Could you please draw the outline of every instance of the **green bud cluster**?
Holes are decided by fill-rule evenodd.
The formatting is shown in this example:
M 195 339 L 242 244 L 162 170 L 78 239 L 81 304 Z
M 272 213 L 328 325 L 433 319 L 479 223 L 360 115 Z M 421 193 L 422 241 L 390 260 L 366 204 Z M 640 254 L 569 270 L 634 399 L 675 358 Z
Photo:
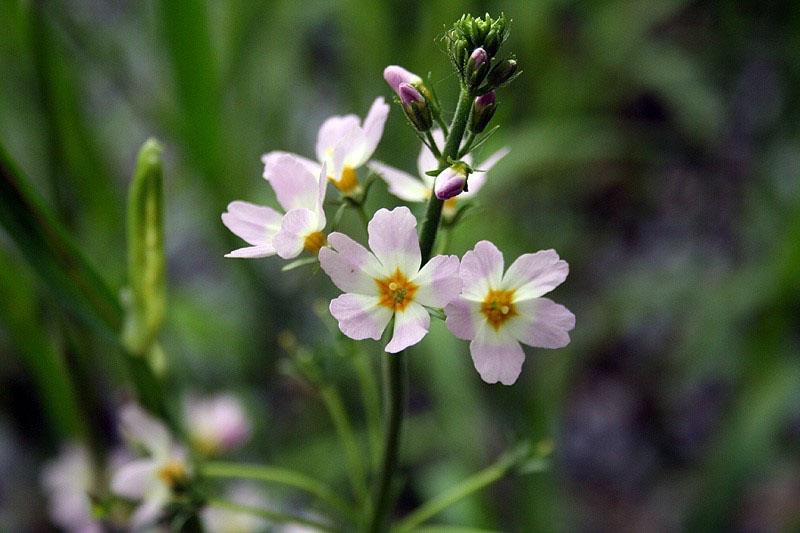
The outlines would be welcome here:
M 496 20 L 487 13 L 483 18 L 478 18 L 464 14 L 450 29 L 445 32 L 444 39 L 451 60 L 466 84 L 469 80 L 465 79 L 468 64 L 471 54 L 478 48 L 484 48 L 489 61 L 495 58 L 502 44 L 508 38 L 508 21 L 503 13 Z

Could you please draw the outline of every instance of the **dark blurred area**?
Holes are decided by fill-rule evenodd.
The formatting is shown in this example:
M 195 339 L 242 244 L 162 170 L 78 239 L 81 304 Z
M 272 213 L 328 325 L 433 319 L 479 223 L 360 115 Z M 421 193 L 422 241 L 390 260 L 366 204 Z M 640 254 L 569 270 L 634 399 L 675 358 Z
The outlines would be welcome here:
M 239 261 L 222 257 L 238 243 L 220 223 L 220 214 L 233 199 L 275 204 L 261 176 L 260 154 L 277 148 L 311 156 L 318 127 L 329 114 L 365 113 L 375 96 L 391 94 L 380 73 L 390 63 L 431 75 L 446 111 L 452 112 L 458 85 L 437 36 L 463 13 L 505 12 L 513 21 L 506 51 L 514 53 L 524 74 L 498 94 L 500 131 L 478 153 L 478 159 L 505 145 L 511 148 L 481 193 L 481 206 L 456 229 L 450 251 L 460 255 L 481 238 L 494 241 L 509 261 L 522 253 L 554 247 L 570 265 L 570 276 L 552 295 L 575 313 L 578 322 L 567 349 L 531 350 L 515 386 L 486 385 L 473 369 L 466 344 L 449 336 L 440 321 L 411 355 L 411 414 L 403 444 L 405 482 L 401 513 L 480 468 L 518 440 L 554 441 L 552 461 L 546 472 L 512 477 L 448 510 L 442 520 L 507 531 L 791 531 L 800 528 L 800 58 L 800 4 L 795 2 L 571 1 L 415 2 L 230 0 L 226 2 L 0 0 L 0 140 L 109 284 L 120 289 L 125 277 L 124 201 L 137 149 L 151 135 L 165 144 L 169 311 L 163 342 L 174 390 L 237 391 L 256 422 L 253 441 L 242 457 L 293 466 L 338 483 L 343 476 L 332 429 L 317 399 L 283 372 L 279 336 L 289 330 L 305 345 L 323 345 L 331 338 L 329 316 L 313 311 L 336 291 L 323 277 L 302 269 L 283 273 L 277 260 Z M 0 230 L 0 283 L 9 284 L 0 307 L 0 529 L 27 531 L 47 528 L 37 475 L 40 463 L 55 454 L 63 437 L 26 364 L 41 350 L 56 350 L 86 383 L 89 411 L 110 446 L 115 440 L 112 411 L 123 396 L 118 353 L 66 310 L 38 279 L 7 234 Z M 412 172 L 420 146 L 395 106 L 375 157 Z M 359 412 L 350 369 L 331 361 L 349 407 Z M 370 197 L 370 208 L 399 203 L 379 183 Z M 356 239 L 365 239 L 355 215 L 343 222 Z

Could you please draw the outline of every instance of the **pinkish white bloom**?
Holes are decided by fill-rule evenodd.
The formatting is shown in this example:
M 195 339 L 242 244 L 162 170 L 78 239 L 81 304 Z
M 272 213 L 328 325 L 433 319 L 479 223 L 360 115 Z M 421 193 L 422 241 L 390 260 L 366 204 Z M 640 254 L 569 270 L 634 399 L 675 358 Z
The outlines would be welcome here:
M 480 241 L 464 255 L 460 267 L 460 276 L 463 282 L 462 294 L 446 306 L 446 326 L 456 337 L 471 341 L 470 350 L 475 367 L 485 382 L 490 383 L 514 384 L 520 373 L 525 356 L 520 343 L 543 348 L 558 348 L 566 346 L 570 341 L 569 333 L 575 326 L 575 316 L 565 307 L 542 296 L 561 284 L 567 277 L 569 267 L 553 249 L 520 256 L 503 274 L 504 262 L 502 253 L 490 241 Z
M 184 403 L 184 414 L 186 429 L 192 444 L 202 453 L 209 456 L 230 452 L 242 446 L 250 436 L 250 424 L 243 407 L 237 398 L 229 394 L 219 394 L 208 398 L 188 397 Z
M 57 458 L 47 463 L 42 470 L 41 483 L 48 500 L 48 509 L 52 522 L 67 531 L 79 533 L 99 533 L 103 531 L 102 525 L 92 516 L 92 504 L 88 494 L 95 489 L 95 478 L 96 472 L 85 447 L 78 444 L 71 444 L 64 447 Z
M 237 511 L 230 509 L 210 506 L 202 510 L 201 515 L 204 529 L 210 533 L 250 533 L 266 531 L 270 524 L 266 519 L 252 513 Z M 227 488 L 224 500 L 243 506 L 261 509 L 270 509 L 272 504 L 262 491 L 258 488 L 251 484 L 239 482 Z
M 399 98 L 401 97 L 400 90 L 400 85 L 404 83 L 414 86 L 422 83 L 422 79 L 417 75 L 397 65 L 390 65 L 385 68 L 383 74 L 385 80 Z
M 298 158 L 290 154 L 282 153 L 272 158 L 268 179 L 285 214 L 271 208 L 240 201 L 231 202 L 226 213 L 222 213 L 222 222 L 234 233 L 252 245 L 232 251 L 226 257 L 254 258 L 271 256 L 276 254 L 285 259 L 296 258 L 304 249 L 315 254 L 326 240 L 322 231 L 327 223 L 323 207 L 326 189 L 325 165 L 316 168 L 314 172 Z
M 144 450 L 145 456 L 134 459 L 112 469 L 111 484 L 112 492 L 131 500 L 140 502 L 130 519 L 130 529 L 137 530 L 153 524 L 161 516 L 164 506 L 171 501 L 173 490 L 185 484 L 191 475 L 186 451 L 175 443 L 166 427 L 159 421 L 153 418 L 135 405 L 127 405 L 120 412 L 120 431 L 132 450 Z
M 316 147 L 317 162 L 298 156 L 294 156 L 315 175 L 321 172 L 322 165 L 326 165 L 328 179 L 342 192 L 346 194 L 352 193 L 359 188 L 357 169 L 364 165 L 374 152 L 382 136 L 389 109 L 383 98 L 379 97 L 373 103 L 363 123 L 358 116 L 353 114 L 329 117 L 322 125 L 318 133 Z M 271 182 L 275 162 L 287 152 L 274 151 L 261 156 L 265 167 L 263 176 Z
M 431 195 L 435 184 L 444 184 L 458 178 L 457 170 L 449 168 L 444 170 L 436 179 L 425 172 L 437 169 L 439 164 L 436 158 L 427 146 L 423 144 L 417 160 L 418 178 L 378 161 L 372 161 L 368 164 L 369 168 L 382 177 L 389 187 L 389 192 L 405 201 L 414 202 L 426 202 Z M 480 164 L 474 165 L 476 170 L 468 176 L 468 190 L 463 192 L 456 197 L 452 197 L 445 204 L 443 213 L 446 218 L 455 214 L 456 199 L 466 199 L 474 197 L 486 182 L 487 172 L 499 161 L 509 153 L 509 149 L 503 148 L 494 153 Z M 437 129 L 431 132 L 438 146 L 442 147 L 444 143 L 444 133 Z M 462 158 L 464 162 L 472 166 L 472 158 L 469 154 Z
M 416 231 L 416 220 L 407 207 L 398 207 L 392 210 L 382 209 L 377 211 L 368 225 L 370 251 L 343 234 L 334 232 L 328 238 L 329 246 L 320 250 L 319 258 L 322 269 L 329 275 L 335 285 L 346 293 L 331 301 L 330 311 L 337 320 L 341 331 L 350 338 L 358 340 L 369 338 L 379 340 L 390 320 L 394 317 L 394 329 L 392 339 L 385 348 L 387 352 L 395 353 L 419 342 L 429 331 L 430 316 L 425 307 L 442 308 L 460 293 L 461 282 L 458 276 L 458 258 L 454 256 L 436 256 L 421 268 L 421 254 Z

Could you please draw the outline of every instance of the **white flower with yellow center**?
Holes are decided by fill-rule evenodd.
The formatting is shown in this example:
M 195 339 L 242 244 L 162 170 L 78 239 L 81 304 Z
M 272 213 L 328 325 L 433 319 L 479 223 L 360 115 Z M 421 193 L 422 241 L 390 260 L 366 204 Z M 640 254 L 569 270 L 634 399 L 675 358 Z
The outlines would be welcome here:
M 379 97 L 373 103 L 363 123 L 359 117 L 353 114 L 329 117 L 322 125 L 318 133 L 316 145 L 317 162 L 292 154 L 314 174 L 319 174 L 322 164 L 327 166 L 326 178 L 345 194 L 352 194 L 359 189 L 357 170 L 367 162 L 374 152 L 382 136 L 389 109 L 383 97 Z M 287 152 L 274 151 L 263 155 L 262 160 L 265 166 L 264 175 L 269 181 L 276 160 Z
M 186 452 L 183 448 L 175 444 L 167 428 L 159 421 L 151 417 L 135 405 L 128 405 L 123 408 L 120 414 L 120 430 L 132 450 L 143 450 L 146 456 L 132 460 L 113 469 L 111 480 L 111 491 L 123 497 L 140 502 L 130 519 L 130 529 L 139 530 L 156 522 L 171 499 L 174 489 L 181 487 L 189 480 L 190 469 Z
M 481 241 L 461 259 L 460 274 L 463 284 L 461 295 L 446 306 L 446 325 L 455 336 L 470 341 L 470 351 L 476 369 L 486 383 L 513 384 L 519 376 L 524 358 L 524 353 L 520 343 L 543 348 L 558 348 L 566 346 L 570 341 L 569 333 L 575 326 L 575 316 L 565 307 L 542 296 L 561 284 L 567 277 L 569 267 L 553 249 L 520 256 L 503 274 L 504 262 L 502 253 L 490 241 Z
M 407 207 L 398 207 L 392 210 L 382 209 L 377 211 L 368 225 L 370 251 L 343 234 L 334 232 L 328 236 L 329 246 L 320 250 L 319 258 L 322 269 L 328 274 L 335 285 L 346 293 L 331 301 L 330 311 L 337 320 L 341 331 L 350 338 L 358 340 L 369 338 L 379 340 L 390 320 L 394 317 L 393 335 L 385 350 L 391 353 L 396 353 L 420 341 L 429 331 L 430 317 L 426 307 L 442 308 L 460 293 L 461 281 L 458 275 L 458 258 L 454 256 L 436 256 L 421 268 L 421 254 L 416 229 L 416 220 Z
M 436 179 L 425 172 L 437 169 L 439 164 L 436 158 L 427 146 L 423 144 L 417 160 L 419 178 L 378 161 L 370 161 L 368 167 L 382 178 L 387 183 L 390 193 L 405 201 L 418 203 L 427 201 L 433 192 L 436 184 L 444 184 L 456 177 L 456 170 L 452 168 L 445 169 Z M 443 209 L 443 215 L 447 218 L 451 217 L 455 212 L 457 201 L 474 197 L 486 182 L 488 171 L 498 162 L 509 153 L 509 148 L 502 148 L 494 153 L 485 160 L 474 166 L 477 170 L 468 176 L 468 190 L 446 200 Z M 432 131 L 434 139 L 440 148 L 444 146 L 444 135 L 441 130 L 437 129 Z M 463 158 L 464 162 L 472 166 L 472 158 L 470 153 Z
M 324 178 L 326 165 L 316 168 L 315 172 L 295 156 L 284 153 L 272 159 L 268 179 L 276 195 L 278 202 L 285 212 L 284 214 L 272 208 L 241 201 L 235 201 L 229 204 L 227 212 L 222 214 L 222 221 L 233 233 L 248 242 L 250 246 L 232 251 L 225 257 L 252 258 L 268 257 L 276 254 L 285 259 L 295 258 L 304 250 L 315 255 L 326 241 L 322 231 L 327 223 L 323 207 L 327 183 Z

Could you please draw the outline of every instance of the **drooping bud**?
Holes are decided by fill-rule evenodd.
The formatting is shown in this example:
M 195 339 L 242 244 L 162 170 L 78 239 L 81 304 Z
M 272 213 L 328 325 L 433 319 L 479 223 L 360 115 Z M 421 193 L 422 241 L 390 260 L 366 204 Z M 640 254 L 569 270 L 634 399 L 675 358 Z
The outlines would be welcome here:
M 390 65 L 385 68 L 383 74 L 384 78 L 387 83 L 397 95 L 399 97 L 401 96 L 399 87 L 403 82 L 413 86 L 417 86 L 422 83 L 422 78 L 400 66 L 396 65 Z
M 516 77 L 518 65 L 514 59 L 506 59 L 496 64 L 489 73 L 487 81 L 494 89 L 507 84 Z
M 400 83 L 398 92 L 402 106 L 408 118 L 417 130 L 422 132 L 430 130 L 432 126 L 432 116 L 431 111 L 424 96 L 412 85 L 408 83 Z
M 437 177 L 434 189 L 437 198 L 441 200 L 446 200 L 454 197 L 458 195 L 466 189 L 467 181 L 468 177 L 472 170 L 468 165 L 463 162 L 459 161 L 454 163 Z
M 493 116 L 496 110 L 496 92 L 492 90 L 476 98 L 473 103 L 471 118 L 470 130 L 476 134 L 483 132 Z
M 466 67 L 465 78 L 469 86 L 476 89 L 483 81 L 489 69 L 489 61 L 488 56 L 484 48 L 480 47 L 474 50 L 467 61 Z

